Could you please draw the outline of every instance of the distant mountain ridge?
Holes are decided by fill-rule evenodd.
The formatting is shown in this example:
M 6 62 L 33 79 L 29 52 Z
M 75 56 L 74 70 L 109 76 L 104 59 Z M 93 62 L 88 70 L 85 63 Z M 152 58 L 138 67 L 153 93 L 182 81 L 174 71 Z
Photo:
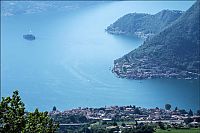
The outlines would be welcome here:
M 80 1 L 38 1 L 40 2 L 36 1 L 27 0 L 23 1 L 16 1 L 12 0 L 8 1 L 4 0 L 6 1 L 1 1 L 1 16 L 9 16 L 27 14 L 31 14 L 40 13 L 48 11 L 73 11 L 78 9 L 92 6 L 97 4 L 101 4 L 101 2 L 93 1 L 86 1 L 88 2 Z
M 200 3 L 198 0 L 193 6 L 184 13 L 172 24 L 151 38 L 147 39 L 141 46 L 120 58 L 114 61 L 114 65 L 113 72 L 117 74 L 120 77 L 135 79 L 158 78 L 181 78 L 190 79 L 199 78 L 200 74 L 200 25 L 199 19 L 200 17 L 200 13 L 199 7 Z
M 108 33 L 115 34 L 119 34 L 134 35 L 142 38 L 146 38 L 159 32 L 171 24 L 178 18 L 183 14 L 183 11 L 173 10 L 163 10 L 158 13 L 153 15 L 142 13 L 131 13 L 124 16 L 120 18 L 115 22 L 109 26 L 108 26 L 106 30 Z

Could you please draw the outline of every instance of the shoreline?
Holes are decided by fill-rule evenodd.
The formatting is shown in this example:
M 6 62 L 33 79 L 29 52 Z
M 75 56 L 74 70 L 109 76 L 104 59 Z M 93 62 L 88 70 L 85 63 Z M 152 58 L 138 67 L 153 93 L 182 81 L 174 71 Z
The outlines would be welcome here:
M 154 62 L 147 62 L 143 61 L 135 62 L 131 64 L 128 62 L 124 62 L 123 60 L 120 64 L 119 62 L 115 60 L 114 62 L 114 66 L 112 70 L 112 73 L 114 73 L 120 78 L 133 79 L 137 80 L 150 79 L 164 79 L 162 78 L 171 79 L 179 79 L 192 80 L 196 80 L 200 79 L 200 74 L 198 73 L 192 72 L 188 70 L 182 70 L 175 67 L 161 66 L 154 64 L 152 63 Z

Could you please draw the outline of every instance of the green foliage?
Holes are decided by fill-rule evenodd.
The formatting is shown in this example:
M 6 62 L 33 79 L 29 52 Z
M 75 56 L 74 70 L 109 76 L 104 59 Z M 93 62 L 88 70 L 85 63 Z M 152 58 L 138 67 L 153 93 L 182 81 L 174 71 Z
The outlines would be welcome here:
M 145 29 L 153 28 L 150 31 L 154 30 L 163 25 L 164 30 L 160 30 L 159 33 L 151 37 L 147 38 L 141 46 L 135 49 L 129 53 L 120 58 L 115 60 L 114 62 L 115 68 L 114 66 L 113 71 L 120 77 L 125 78 L 136 79 L 159 78 L 179 78 L 183 79 L 188 78 L 194 79 L 199 78 L 200 70 L 199 68 L 200 64 L 200 57 L 199 50 L 200 52 L 199 41 L 200 21 L 195 20 L 199 20 L 199 16 L 200 12 L 199 7 L 200 2 L 196 1 L 194 5 L 189 9 L 178 19 L 167 26 L 164 22 L 169 19 L 162 17 L 168 14 L 166 13 L 157 13 L 161 15 L 155 15 L 155 19 L 151 21 L 145 21 L 144 18 L 149 18 L 143 16 L 146 14 L 141 15 L 133 13 L 134 14 L 129 14 L 121 18 L 113 24 L 106 29 L 112 33 L 124 34 L 133 34 L 137 31 L 140 31 L 146 34 Z M 128 74 L 123 71 L 122 67 L 125 63 L 130 65 Z M 157 16 L 159 20 L 156 20 Z M 160 23 L 159 21 L 163 19 Z M 143 23 L 146 25 L 141 25 Z
M 197 110 L 197 115 L 200 116 L 200 110 Z
M 113 122 L 113 126 L 117 126 L 119 125 L 115 122 Z
M 106 125 L 107 123 L 108 122 L 104 121 L 103 120 L 102 125 Z
M 57 110 L 55 106 L 53 107 L 53 111 L 56 111 Z
M 57 130 L 58 126 L 59 125 L 54 125 L 53 120 L 49 117 L 47 112 L 39 112 L 37 108 L 35 111 L 36 112 L 25 114 L 25 106 L 23 102 L 22 102 L 18 91 L 14 91 L 13 94 L 13 96 L 11 97 L 2 98 L 2 100 L 0 104 L 0 132 L 3 133 L 53 133 Z
M 27 121 L 24 132 L 27 133 L 25 132 L 32 133 L 51 133 L 55 132 L 58 126 L 53 124 L 53 120 L 48 116 L 48 112 L 39 112 L 37 108 L 34 113 L 29 113 L 27 117 Z
M 3 126 L 0 128 L 0 132 L 5 133 L 19 133 L 24 129 L 26 121 L 25 122 L 24 111 L 25 109 L 24 104 L 21 100 L 20 96 L 18 96 L 18 91 L 14 91 L 12 97 L 10 97 L 2 98 L 2 100 L 0 104 L 0 124 Z
M 195 118 L 195 121 L 200 123 L 200 117 L 196 117 L 198 118 Z M 199 126 L 200 128 L 200 125 Z
M 85 116 L 77 114 L 78 115 L 54 115 L 50 116 L 54 119 L 55 122 L 66 123 L 84 123 L 89 121 Z
M 134 113 L 135 114 L 141 114 L 141 110 L 140 112 L 139 108 L 135 108 Z
M 125 67 L 122 68 L 122 69 L 125 74 L 127 72 L 127 68 Z
M 127 128 L 122 130 L 122 133 L 153 133 L 154 131 L 153 127 L 151 126 L 144 125 L 146 126 L 141 126 L 134 128 Z
M 124 123 L 122 123 L 121 126 L 124 127 L 127 125 Z
M 163 10 L 158 13 L 154 15 L 147 14 L 141 13 L 133 13 L 127 14 L 120 18 L 115 22 L 109 26 L 107 27 L 106 31 L 113 34 L 120 34 L 131 35 L 135 35 L 135 32 L 141 32 L 147 34 L 151 34 L 151 33 L 155 34 L 159 32 L 177 19 L 182 13 L 178 11 Z
M 191 118 L 187 118 L 183 120 L 185 121 L 184 122 L 187 124 L 191 123 L 192 121 L 193 123 L 193 119 Z
M 106 133 L 106 128 L 99 126 L 94 126 L 91 128 L 91 132 L 94 133 Z
M 165 108 L 166 110 L 170 110 L 171 109 L 171 105 L 169 104 L 165 104 Z
M 165 130 L 166 129 L 164 123 L 163 122 L 159 122 L 158 125 L 160 129 Z
M 84 127 L 82 128 L 77 132 L 82 133 L 92 133 L 90 129 L 87 128 L 89 127 Z
M 184 129 L 175 129 L 171 128 L 170 131 L 166 130 L 157 129 L 156 132 L 157 133 L 199 133 L 199 131 L 200 129 L 198 128 Z
M 182 114 L 187 114 L 187 111 L 184 109 L 182 109 L 178 111 Z
M 191 109 L 190 109 L 188 113 L 189 116 L 193 116 L 193 113 Z

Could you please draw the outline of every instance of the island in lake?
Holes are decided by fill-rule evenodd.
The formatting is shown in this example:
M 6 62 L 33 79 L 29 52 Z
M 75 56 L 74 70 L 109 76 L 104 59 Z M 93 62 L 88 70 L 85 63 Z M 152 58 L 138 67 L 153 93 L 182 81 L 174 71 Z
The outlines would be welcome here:
M 23 38 L 27 40 L 32 41 L 36 39 L 36 37 L 32 34 L 25 34 L 27 35 L 23 35 Z

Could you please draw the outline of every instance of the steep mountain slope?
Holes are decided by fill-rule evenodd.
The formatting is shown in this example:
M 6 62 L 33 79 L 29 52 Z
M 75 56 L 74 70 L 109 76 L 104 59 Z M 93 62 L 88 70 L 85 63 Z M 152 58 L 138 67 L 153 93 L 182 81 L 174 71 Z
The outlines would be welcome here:
M 154 15 L 139 13 L 131 13 L 124 16 L 120 18 L 115 22 L 109 26 L 107 27 L 106 31 L 109 33 L 114 34 L 118 34 L 135 35 L 143 38 L 147 38 L 148 36 L 153 35 L 164 29 L 165 27 L 169 25 L 182 15 L 183 13 L 182 11 L 170 10 L 162 10 L 162 11 Z
M 194 5 L 183 14 L 170 26 L 166 28 L 162 31 L 153 37 L 147 40 L 138 48 L 126 55 L 121 58 L 114 61 L 114 66 L 113 70 L 119 77 L 123 77 L 137 79 L 165 77 L 174 78 L 195 78 L 199 77 L 200 73 L 200 34 L 199 36 L 200 28 L 200 16 L 199 11 L 200 13 L 199 7 L 200 3 L 198 0 Z

